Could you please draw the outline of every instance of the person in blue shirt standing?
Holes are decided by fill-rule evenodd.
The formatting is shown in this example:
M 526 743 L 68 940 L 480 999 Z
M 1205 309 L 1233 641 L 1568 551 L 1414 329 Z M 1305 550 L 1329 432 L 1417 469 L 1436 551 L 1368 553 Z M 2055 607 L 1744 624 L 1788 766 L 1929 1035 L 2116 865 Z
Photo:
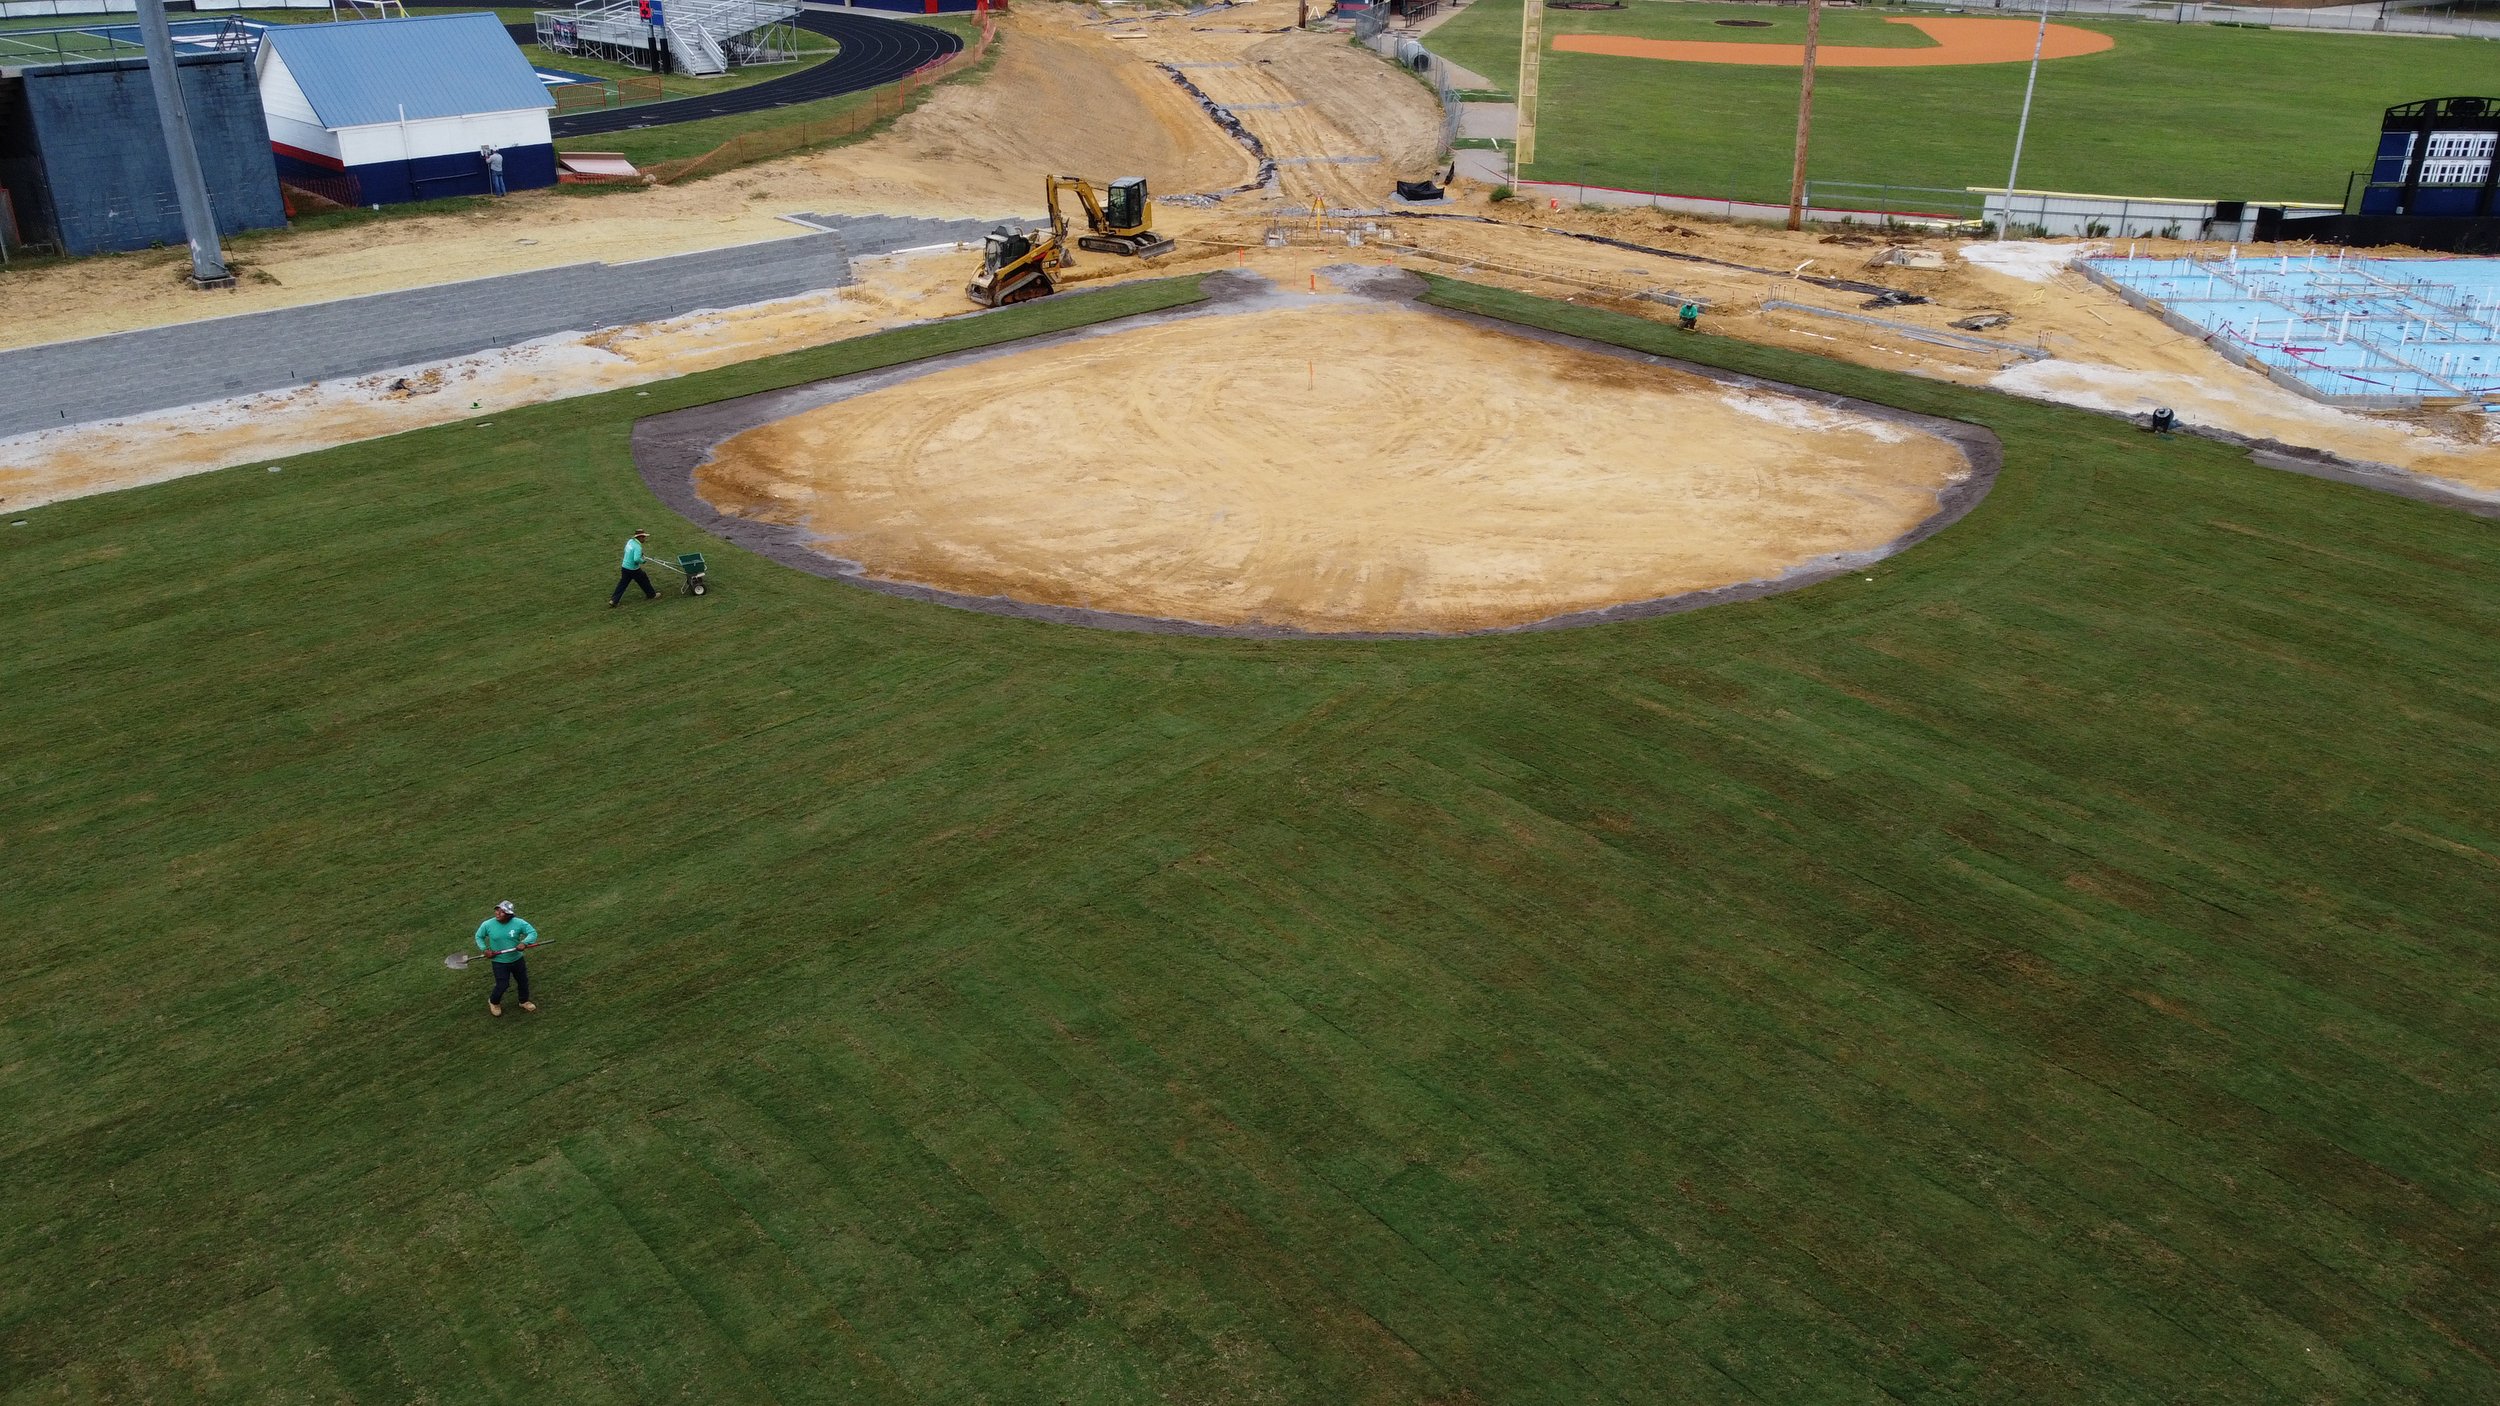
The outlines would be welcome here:
M 492 916 L 479 925 L 473 937 L 477 948 L 491 957 L 495 977 L 488 1005 L 491 1017 L 502 1016 L 502 999 L 508 987 L 516 985 L 522 1011 L 535 1012 L 537 1008 L 532 1001 L 524 951 L 537 943 L 538 935 L 533 925 L 518 917 L 514 905 L 509 899 L 499 902 Z
M 620 577 L 611 596 L 611 609 L 619 605 L 628 584 L 638 584 L 647 599 L 655 599 L 657 593 L 647 574 L 642 568 L 647 531 L 637 531 L 625 542 L 621 564 Z

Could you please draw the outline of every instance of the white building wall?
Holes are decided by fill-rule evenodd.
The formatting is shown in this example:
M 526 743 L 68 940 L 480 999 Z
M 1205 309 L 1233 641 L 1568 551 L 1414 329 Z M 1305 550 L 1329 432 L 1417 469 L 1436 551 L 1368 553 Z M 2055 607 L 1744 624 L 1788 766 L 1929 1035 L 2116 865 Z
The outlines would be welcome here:
M 552 139 L 546 110 L 492 113 L 340 129 L 336 134 L 340 156 L 347 166 L 474 152 L 484 145 L 506 148 L 549 144 Z
M 316 125 L 271 115 L 265 118 L 272 143 L 311 153 L 335 157 L 340 155 L 338 142 L 334 134 Z
M 272 143 L 306 152 L 336 158 L 340 153 L 338 139 L 320 124 L 302 90 L 273 46 L 263 46 L 260 53 L 257 80 L 258 92 Z
M 261 50 L 258 83 L 260 98 L 265 114 L 274 119 L 285 118 L 301 124 L 320 125 L 314 110 L 274 46 L 264 45 Z
M 1987 217 L 2002 229 L 2037 227 L 2056 237 L 2167 238 L 2220 241 L 2243 241 L 2254 238 L 2259 202 L 2244 202 L 2240 216 L 2234 220 L 2216 221 L 2217 202 L 2160 198 L 2016 190 L 2009 197 L 2005 189 L 1969 188 L 1983 199 Z M 2341 209 L 2340 205 L 2299 202 L 2265 201 L 2262 205 L 2300 214 L 2331 213 Z

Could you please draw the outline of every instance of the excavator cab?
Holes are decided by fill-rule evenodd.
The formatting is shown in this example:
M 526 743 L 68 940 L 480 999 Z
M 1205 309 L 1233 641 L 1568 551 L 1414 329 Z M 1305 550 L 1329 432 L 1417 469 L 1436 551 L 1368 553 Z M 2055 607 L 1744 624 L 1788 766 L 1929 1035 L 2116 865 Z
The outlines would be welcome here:
M 1108 186 L 1104 204 L 1105 222 L 1113 232 L 1133 231 L 1151 225 L 1151 207 L 1146 180 L 1142 176 L 1116 179 Z
M 1118 178 L 1110 183 L 1098 204 L 1090 183 L 1075 177 L 1058 177 L 1051 180 L 1049 190 L 1055 215 L 1057 194 L 1062 187 L 1076 192 L 1085 207 L 1089 230 L 1076 241 L 1081 249 L 1133 257 L 1152 257 L 1173 251 L 1176 241 L 1157 234 L 1153 228 L 1153 203 L 1145 177 Z

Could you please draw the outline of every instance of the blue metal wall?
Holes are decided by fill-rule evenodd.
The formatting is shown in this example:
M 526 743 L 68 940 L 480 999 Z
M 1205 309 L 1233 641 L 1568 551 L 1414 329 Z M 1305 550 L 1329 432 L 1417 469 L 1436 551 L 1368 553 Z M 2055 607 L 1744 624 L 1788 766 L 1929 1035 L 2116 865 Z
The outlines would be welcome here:
M 369 204 L 391 204 L 491 193 L 484 158 L 474 151 L 342 168 L 315 165 L 281 153 L 276 154 L 276 165 L 285 176 L 335 179 L 343 174 L 355 178 L 357 200 Z M 501 149 L 508 192 L 557 185 L 556 153 L 551 143 Z
M 45 194 L 49 229 L 27 236 L 56 242 L 67 255 L 130 250 L 185 243 L 178 203 L 144 60 L 125 60 L 29 69 L 23 76 L 22 98 Z M 206 54 L 180 57 L 177 67 L 219 231 L 282 226 L 286 217 L 251 63 L 241 54 Z

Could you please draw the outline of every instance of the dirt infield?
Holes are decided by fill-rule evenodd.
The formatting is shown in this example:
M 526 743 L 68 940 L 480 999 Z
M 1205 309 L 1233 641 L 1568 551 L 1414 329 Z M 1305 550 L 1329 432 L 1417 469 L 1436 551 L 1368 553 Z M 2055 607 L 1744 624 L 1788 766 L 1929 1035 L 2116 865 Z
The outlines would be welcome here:
M 831 402 L 745 428 L 735 422 L 691 481 L 705 503 L 746 521 L 790 527 L 866 582 L 908 585 L 959 604 L 995 600 L 1231 633 L 1440 634 L 1522 627 L 1871 561 L 1936 517 L 1979 465 L 1960 440 L 1871 408 L 1705 378 L 1644 358 L 1421 310 L 1375 296 L 1266 291 L 1219 311 L 1169 316 L 868 382 Z
M 1933 48 L 1822 46 L 1818 48 L 1818 68 L 1931 67 L 2026 62 L 2032 57 L 2037 27 L 2033 21 L 1978 18 L 1896 18 L 1886 22 L 1914 27 L 1936 42 Z M 1697 41 L 1669 41 L 1621 36 L 1573 34 L 1554 39 L 1553 51 L 1697 63 L 1800 68 L 1804 59 L 1801 45 Z M 2043 59 L 2077 57 L 2113 49 L 2112 37 L 2066 25 L 2049 24 L 2041 52 Z

